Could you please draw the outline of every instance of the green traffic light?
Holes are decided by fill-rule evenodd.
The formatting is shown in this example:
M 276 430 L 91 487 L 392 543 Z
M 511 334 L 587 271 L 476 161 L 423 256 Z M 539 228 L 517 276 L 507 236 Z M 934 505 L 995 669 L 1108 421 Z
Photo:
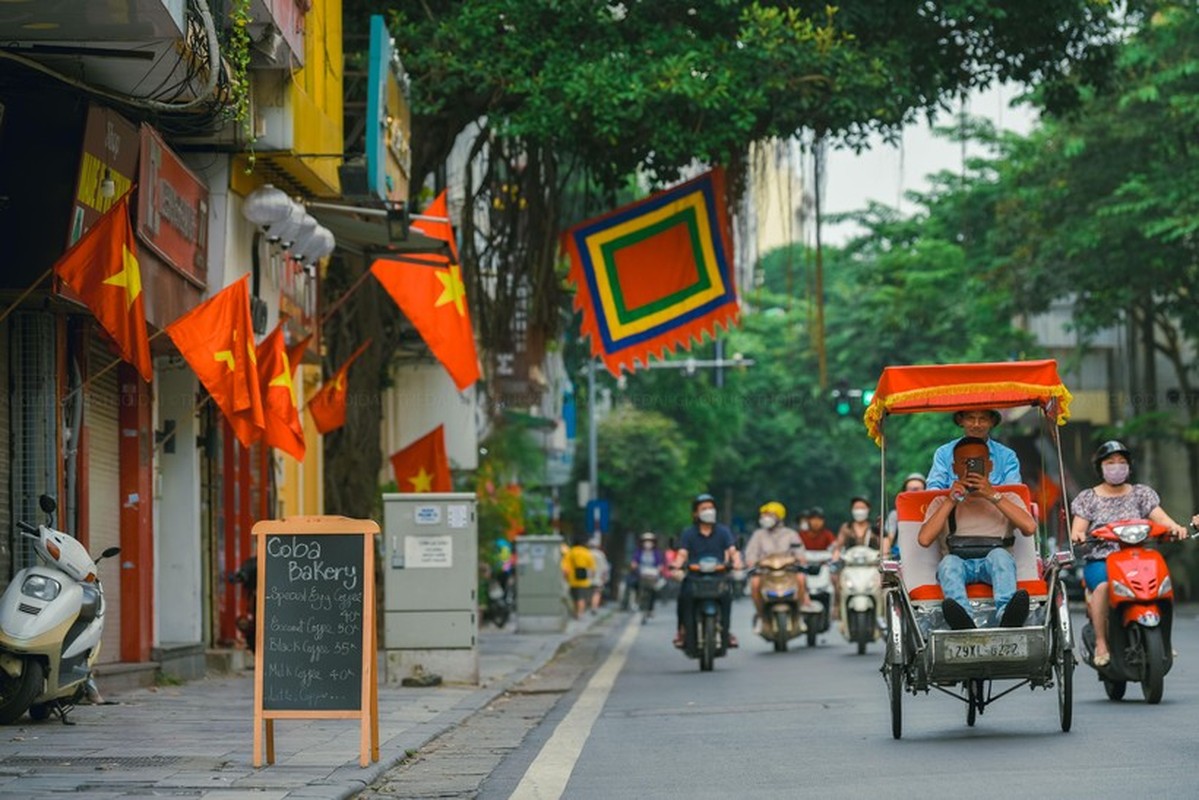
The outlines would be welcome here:
M 835 408 L 837 414 L 841 416 L 848 416 L 851 410 L 851 406 L 849 401 L 845 399 L 837 401 Z
M 872 401 L 875 394 L 875 390 L 871 389 L 863 390 L 862 395 L 862 400 L 864 405 L 869 405 Z

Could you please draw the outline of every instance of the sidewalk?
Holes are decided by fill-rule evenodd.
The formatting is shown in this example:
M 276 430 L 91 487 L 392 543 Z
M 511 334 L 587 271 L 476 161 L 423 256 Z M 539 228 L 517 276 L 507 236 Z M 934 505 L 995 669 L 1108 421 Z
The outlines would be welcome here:
M 414 750 L 459 723 L 549 661 L 563 644 L 605 619 L 610 612 L 570 622 L 562 634 L 516 634 L 511 624 L 504 630 L 484 629 L 479 636 L 481 686 L 406 687 L 379 685 L 380 760 L 365 768 L 358 767 L 359 726 L 357 720 L 277 720 L 275 724 L 275 765 L 253 768 L 253 672 L 208 678 L 180 685 L 137 690 L 106 698 L 114 705 L 80 706 L 70 716 L 75 726 L 64 726 L 55 718 L 33 724 L 26 716 L 20 723 L 0 728 L 0 798 L 48 798 L 70 793 L 94 800 L 154 796 L 230 800 L 337 800 L 354 796 Z

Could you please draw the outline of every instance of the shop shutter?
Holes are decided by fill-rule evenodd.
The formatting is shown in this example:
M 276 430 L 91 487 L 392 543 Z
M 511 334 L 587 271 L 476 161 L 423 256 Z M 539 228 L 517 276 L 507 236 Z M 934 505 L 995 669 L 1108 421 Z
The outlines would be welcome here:
M 55 328 L 53 315 L 37 312 L 17 312 L 10 317 L 9 364 L 10 378 L 8 451 L 12 454 L 9 481 L 11 515 L 16 520 L 39 522 L 45 518 L 39 508 L 38 499 L 42 493 L 55 494 L 57 485 L 57 428 L 55 386 Z M 8 528 L 13 562 L 0 576 L 6 586 L 15 571 L 36 563 L 36 550 L 31 539 L 15 535 L 15 525 Z
M 119 430 L 118 417 L 119 401 L 118 370 L 114 368 L 98 375 L 117 358 L 105 345 L 93 339 L 89 360 L 89 375 L 94 376 L 88 385 L 83 423 L 88 431 L 88 455 L 86 464 L 88 487 L 88 530 L 86 540 L 94 558 L 107 548 L 120 545 L 120 507 Z M 104 562 L 106 612 L 100 663 L 118 661 L 120 654 L 120 600 L 119 573 L 112 569 L 113 562 Z

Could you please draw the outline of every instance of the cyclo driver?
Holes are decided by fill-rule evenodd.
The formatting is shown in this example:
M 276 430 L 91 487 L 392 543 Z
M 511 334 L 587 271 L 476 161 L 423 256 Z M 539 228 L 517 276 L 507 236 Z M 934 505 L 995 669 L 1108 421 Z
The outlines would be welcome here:
M 683 531 L 673 565 L 676 570 L 682 570 L 705 559 L 714 559 L 721 564 L 731 564 L 734 569 L 741 569 L 741 559 L 733 535 L 727 526 L 717 523 L 715 497 L 705 493 L 697 496 L 692 503 L 693 524 Z M 678 619 L 678 629 L 673 645 L 681 649 L 685 644 L 685 634 L 693 620 L 692 588 L 689 576 L 685 570 L 677 603 Z M 739 643 L 730 630 L 732 596 L 726 593 L 720 600 L 721 624 L 727 635 L 727 646 L 731 648 L 739 647 Z

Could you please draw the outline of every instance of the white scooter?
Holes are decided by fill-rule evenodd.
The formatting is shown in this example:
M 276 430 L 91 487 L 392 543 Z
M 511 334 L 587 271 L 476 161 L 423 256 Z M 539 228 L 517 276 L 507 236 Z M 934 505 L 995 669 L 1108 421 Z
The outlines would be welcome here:
M 0 724 L 11 724 L 28 711 L 31 719 L 42 720 L 55 712 L 66 725 L 69 712 L 88 691 L 93 667 L 99 653 L 106 606 L 95 563 L 83 545 L 71 536 L 54 529 L 55 499 L 43 494 L 38 505 L 49 517 L 48 523 L 37 527 L 18 521 L 23 536 L 35 540 L 35 549 L 45 564 L 22 568 L 0 597 Z M 117 546 L 104 550 L 101 559 L 119 554 Z
M 864 654 L 869 643 L 879 639 L 881 632 L 878 620 L 882 602 L 881 574 L 879 570 L 879 551 L 873 548 L 859 545 L 848 548 L 843 554 L 839 586 L 840 629 L 846 640 L 857 645 L 858 655 Z
M 807 550 L 805 554 L 805 566 L 801 568 L 805 575 L 807 592 L 812 601 L 823 606 L 821 612 L 804 614 L 808 647 L 816 647 L 818 635 L 829 630 L 833 603 L 833 587 L 831 571 L 831 552 L 827 550 Z

